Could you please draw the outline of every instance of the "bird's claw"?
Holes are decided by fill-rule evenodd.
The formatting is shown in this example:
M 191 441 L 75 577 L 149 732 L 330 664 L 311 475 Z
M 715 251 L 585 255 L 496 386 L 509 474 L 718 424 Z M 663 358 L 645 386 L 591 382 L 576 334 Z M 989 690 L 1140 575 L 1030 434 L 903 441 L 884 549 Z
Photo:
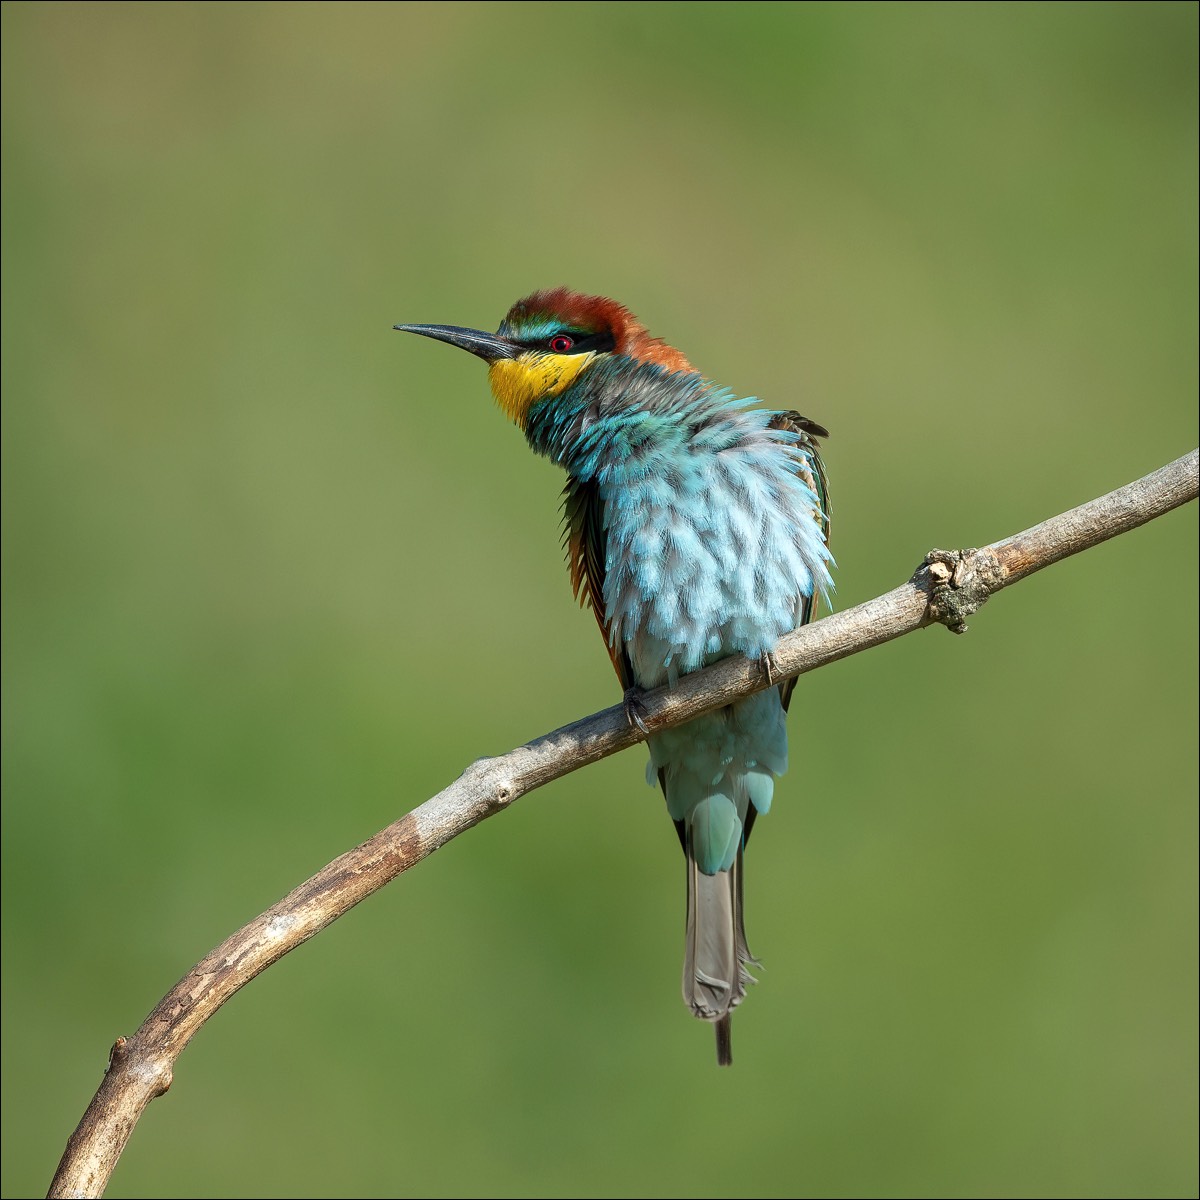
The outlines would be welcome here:
M 764 651 L 759 657 L 759 662 L 765 675 L 768 685 L 774 684 L 779 673 L 778 665 L 771 651 Z
M 631 687 L 625 691 L 623 698 L 623 708 L 625 716 L 630 726 L 636 728 L 644 735 L 649 735 L 649 730 L 644 719 L 646 709 L 643 700 L 644 693 L 641 688 Z

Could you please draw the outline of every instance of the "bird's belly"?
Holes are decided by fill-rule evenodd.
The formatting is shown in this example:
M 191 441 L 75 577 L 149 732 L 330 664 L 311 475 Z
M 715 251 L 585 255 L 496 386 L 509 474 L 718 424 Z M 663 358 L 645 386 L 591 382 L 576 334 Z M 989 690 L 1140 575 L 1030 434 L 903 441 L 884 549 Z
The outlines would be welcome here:
M 764 557 L 755 563 L 743 560 L 723 561 L 706 548 L 687 561 L 654 555 L 630 554 L 625 575 L 630 585 L 618 599 L 609 621 L 615 639 L 619 639 L 630 663 L 635 684 L 645 689 L 674 683 L 679 676 L 738 652 L 755 658 L 769 651 L 778 639 L 798 625 L 807 581 L 785 563 Z
M 605 504 L 609 515 L 604 592 L 607 623 L 616 648 L 624 651 L 639 687 L 655 687 L 733 653 L 761 656 L 798 624 L 804 598 L 812 594 L 819 544 L 810 549 L 800 531 L 802 522 L 812 522 L 811 510 L 801 511 L 802 489 L 794 498 L 778 479 L 745 471 L 740 475 L 696 462 L 669 487 L 660 477 L 627 484 Z M 788 475 L 791 491 L 801 486 Z

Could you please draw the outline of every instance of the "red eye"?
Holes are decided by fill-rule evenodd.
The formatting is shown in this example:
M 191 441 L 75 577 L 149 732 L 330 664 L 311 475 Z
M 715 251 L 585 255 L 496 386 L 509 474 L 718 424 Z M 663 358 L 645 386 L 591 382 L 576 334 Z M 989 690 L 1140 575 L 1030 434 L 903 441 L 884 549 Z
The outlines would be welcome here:
M 564 354 L 570 351 L 574 345 L 574 339 L 567 335 L 563 334 L 553 335 L 549 340 L 548 345 L 552 352 L 560 354 Z

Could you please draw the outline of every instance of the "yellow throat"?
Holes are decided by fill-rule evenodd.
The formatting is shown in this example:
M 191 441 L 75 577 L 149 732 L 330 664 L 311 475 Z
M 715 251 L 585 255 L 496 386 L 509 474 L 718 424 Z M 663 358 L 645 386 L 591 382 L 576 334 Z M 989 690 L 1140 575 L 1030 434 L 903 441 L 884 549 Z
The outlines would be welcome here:
M 538 400 L 561 393 L 571 384 L 580 372 L 595 356 L 591 353 L 568 355 L 547 354 L 529 351 L 515 359 L 500 359 L 492 363 L 489 369 L 489 382 L 494 396 L 501 409 L 523 429 L 530 406 Z

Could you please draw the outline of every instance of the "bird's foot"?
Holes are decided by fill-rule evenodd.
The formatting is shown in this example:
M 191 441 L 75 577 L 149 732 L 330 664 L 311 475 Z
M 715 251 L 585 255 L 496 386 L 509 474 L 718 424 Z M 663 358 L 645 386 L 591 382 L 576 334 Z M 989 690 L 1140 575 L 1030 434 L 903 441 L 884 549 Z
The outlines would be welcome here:
M 624 693 L 623 700 L 623 708 L 625 716 L 630 726 L 636 728 L 644 735 L 648 736 L 650 732 L 645 722 L 646 707 L 643 699 L 645 692 L 636 686 L 628 688 Z
M 771 651 L 763 651 L 759 657 L 759 663 L 765 675 L 768 685 L 774 684 L 779 674 L 780 674 L 778 665 Z

